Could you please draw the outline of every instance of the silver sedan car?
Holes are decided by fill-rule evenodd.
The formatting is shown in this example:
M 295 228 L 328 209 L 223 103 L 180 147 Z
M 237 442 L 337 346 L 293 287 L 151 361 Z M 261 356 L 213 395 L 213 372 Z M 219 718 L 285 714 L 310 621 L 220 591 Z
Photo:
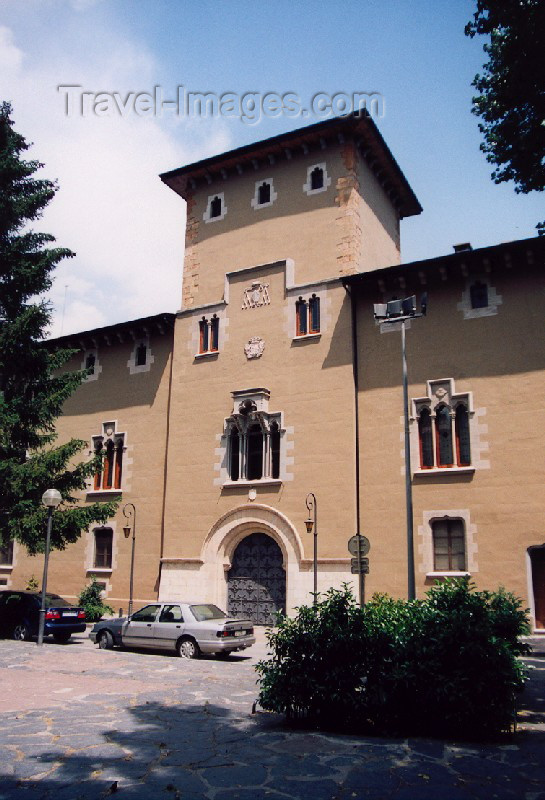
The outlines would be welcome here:
M 116 646 L 170 650 L 185 658 L 198 658 L 201 653 L 214 654 L 225 657 L 236 651 L 241 651 L 255 643 L 253 621 L 229 616 L 215 605 L 208 603 L 170 601 L 150 604 L 137 611 L 130 616 L 103 620 L 95 624 L 89 634 L 91 640 L 104 650 Z

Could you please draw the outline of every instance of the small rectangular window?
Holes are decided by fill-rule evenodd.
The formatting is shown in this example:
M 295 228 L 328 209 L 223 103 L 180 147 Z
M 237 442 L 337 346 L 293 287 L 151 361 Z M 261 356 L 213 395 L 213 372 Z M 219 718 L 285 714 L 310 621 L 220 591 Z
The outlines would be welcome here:
M 110 529 L 102 529 L 100 530 L 95 530 L 95 552 L 94 567 L 99 568 L 106 568 L 111 569 L 112 565 L 112 553 L 113 531 Z
M 434 570 L 438 572 L 459 571 L 466 571 L 464 527 L 462 520 L 456 519 L 446 519 L 444 520 L 437 520 L 432 523 L 432 528 L 434 555 Z
M 298 336 L 307 335 L 307 304 L 301 296 L 296 304 L 296 335 Z
M 320 333 L 320 300 L 314 293 L 309 301 L 309 327 L 310 333 Z
M 219 319 L 215 314 L 210 321 L 210 351 L 217 351 L 219 346 Z
M 13 565 L 13 541 L 8 541 L 0 545 L 0 564 L 5 565 Z

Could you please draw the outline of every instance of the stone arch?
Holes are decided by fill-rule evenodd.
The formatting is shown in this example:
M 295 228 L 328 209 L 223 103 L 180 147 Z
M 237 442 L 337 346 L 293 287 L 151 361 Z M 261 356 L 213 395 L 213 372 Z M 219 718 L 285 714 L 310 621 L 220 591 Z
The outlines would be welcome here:
M 234 551 L 239 543 L 250 534 L 260 532 L 270 536 L 278 545 L 282 551 L 284 568 L 286 572 L 286 607 L 290 608 L 297 604 L 297 580 L 303 555 L 303 548 L 298 532 L 287 517 L 272 507 L 260 504 L 248 503 L 231 510 L 218 519 L 210 530 L 203 544 L 201 558 L 204 572 L 215 575 L 216 595 L 220 604 L 226 605 L 227 595 L 227 587 L 226 574 L 230 568 Z

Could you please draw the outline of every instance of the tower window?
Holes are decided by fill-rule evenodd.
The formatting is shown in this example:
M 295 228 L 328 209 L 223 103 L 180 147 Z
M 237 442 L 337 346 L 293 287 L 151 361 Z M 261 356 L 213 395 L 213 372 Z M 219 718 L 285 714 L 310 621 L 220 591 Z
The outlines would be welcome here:
M 311 191 L 314 191 L 323 188 L 324 184 L 324 172 L 322 168 L 317 165 L 312 171 L 310 176 L 311 182 Z
M 216 353 L 219 349 L 219 317 L 215 314 L 209 319 L 203 316 L 199 323 L 199 347 L 198 354 Z
M 474 309 L 485 308 L 489 306 L 488 293 L 488 286 L 480 281 L 476 281 L 470 288 L 470 294 L 471 308 Z
M 146 365 L 147 359 L 147 348 L 146 344 L 141 342 L 136 349 L 135 362 L 136 366 L 142 366 Z
M 271 202 L 271 187 L 269 183 L 263 183 L 258 189 L 258 203 L 261 205 Z
M 221 216 L 222 206 L 221 198 L 217 196 L 211 200 L 210 207 L 210 218 L 216 218 Z
M 296 337 L 320 333 L 320 299 L 316 294 L 312 294 L 308 302 L 301 296 L 296 303 Z

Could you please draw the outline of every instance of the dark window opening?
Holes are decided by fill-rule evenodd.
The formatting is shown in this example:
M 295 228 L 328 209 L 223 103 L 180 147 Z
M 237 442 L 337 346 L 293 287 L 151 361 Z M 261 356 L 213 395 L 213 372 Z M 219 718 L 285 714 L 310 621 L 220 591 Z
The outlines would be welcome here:
M 199 323 L 200 337 L 199 352 L 202 353 L 208 352 L 209 333 L 208 322 L 204 316 Z
M 472 309 L 486 308 L 489 304 L 488 295 L 488 286 L 479 281 L 478 281 L 470 287 L 470 297 Z
M 296 335 L 298 336 L 307 335 L 307 303 L 301 296 L 296 303 Z
M 432 522 L 432 528 L 434 559 L 434 571 L 466 571 L 465 545 L 464 528 L 463 521 L 458 519 L 446 519 Z
M 463 404 L 459 404 L 456 409 L 455 424 L 455 429 L 457 452 L 457 461 L 459 466 L 469 466 L 471 463 L 470 438 L 469 423 L 469 417 L 467 409 Z
M 95 553 L 94 568 L 107 568 L 111 569 L 112 565 L 112 553 L 113 531 L 110 529 L 107 528 L 103 529 L 95 530 Z
M 221 216 L 221 209 L 222 203 L 221 198 L 216 196 L 211 200 L 210 205 L 210 218 L 215 218 Z
M 270 437 L 271 459 L 271 477 L 274 479 L 278 479 L 280 475 L 280 430 L 277 422 L 273 422 L 270 427 Z
M 439 467 L 448 467 L 453 465 L 452 426 L 450 411 L 446 406 L 439 406 L 436 411 L 436 429 L 437 451 L 437 462 Z
M 210 351 L 217 351 L 219 344 L 219 319 L 215 314 L 210 321 Z
M 261 426 L 256 423 L 249 427 L 247 439 L 247 480 L 258 480 L 262 478 L 263 474 L 263 432 Z
M 323 169 L 319 167 L 315 167 L 311 173 L 311 190 L 315 190 L 323 188 L 324 182 L 324 176 Z
M 258 204 L 260 205 L 270 203 L 271 199 L 271 187 L 269 183 L 264 182 L 258 189 Z
M 86 370 L 88 370 L 89 375 L 93 375 L 95 370 L 96 359 L 95 355 L 91 354 L 90 354 L 86 357 L 85 366 Z
M 147 361 L 147 347 L 145 343 L 141 343 L 136 350 L 136 358 L 135 360 L 136 366 L 144 366 Z
M 420 453 L 421 468 L 425 469 L 434 467 L 433 437 L 432 432 L 432 424 L 431 415 L 429 409 L 423 408 L 420 414 L 418 422 L 419 431 Z
M 229 452 L 230 460 L 230 467 L 229 471 L 231 481 L 238 481 L 240 474 L 240 440 L 238 430 L 233 428 L 230 434 L 230 454 Z
M 314 293 L 309 302 L 309 323 L 310 321 L 309 329 L 311 333 L 318 333 L 320 330 L 320 300 Z
M 102 478 L 102 459 L 95 474 L 94 482 L 94 486 L 95 490 L 99 490 L 101 488 Z M 102 442 L 98 441 L 95 447 L 95 456 L 101 457 L 103 448 Z

